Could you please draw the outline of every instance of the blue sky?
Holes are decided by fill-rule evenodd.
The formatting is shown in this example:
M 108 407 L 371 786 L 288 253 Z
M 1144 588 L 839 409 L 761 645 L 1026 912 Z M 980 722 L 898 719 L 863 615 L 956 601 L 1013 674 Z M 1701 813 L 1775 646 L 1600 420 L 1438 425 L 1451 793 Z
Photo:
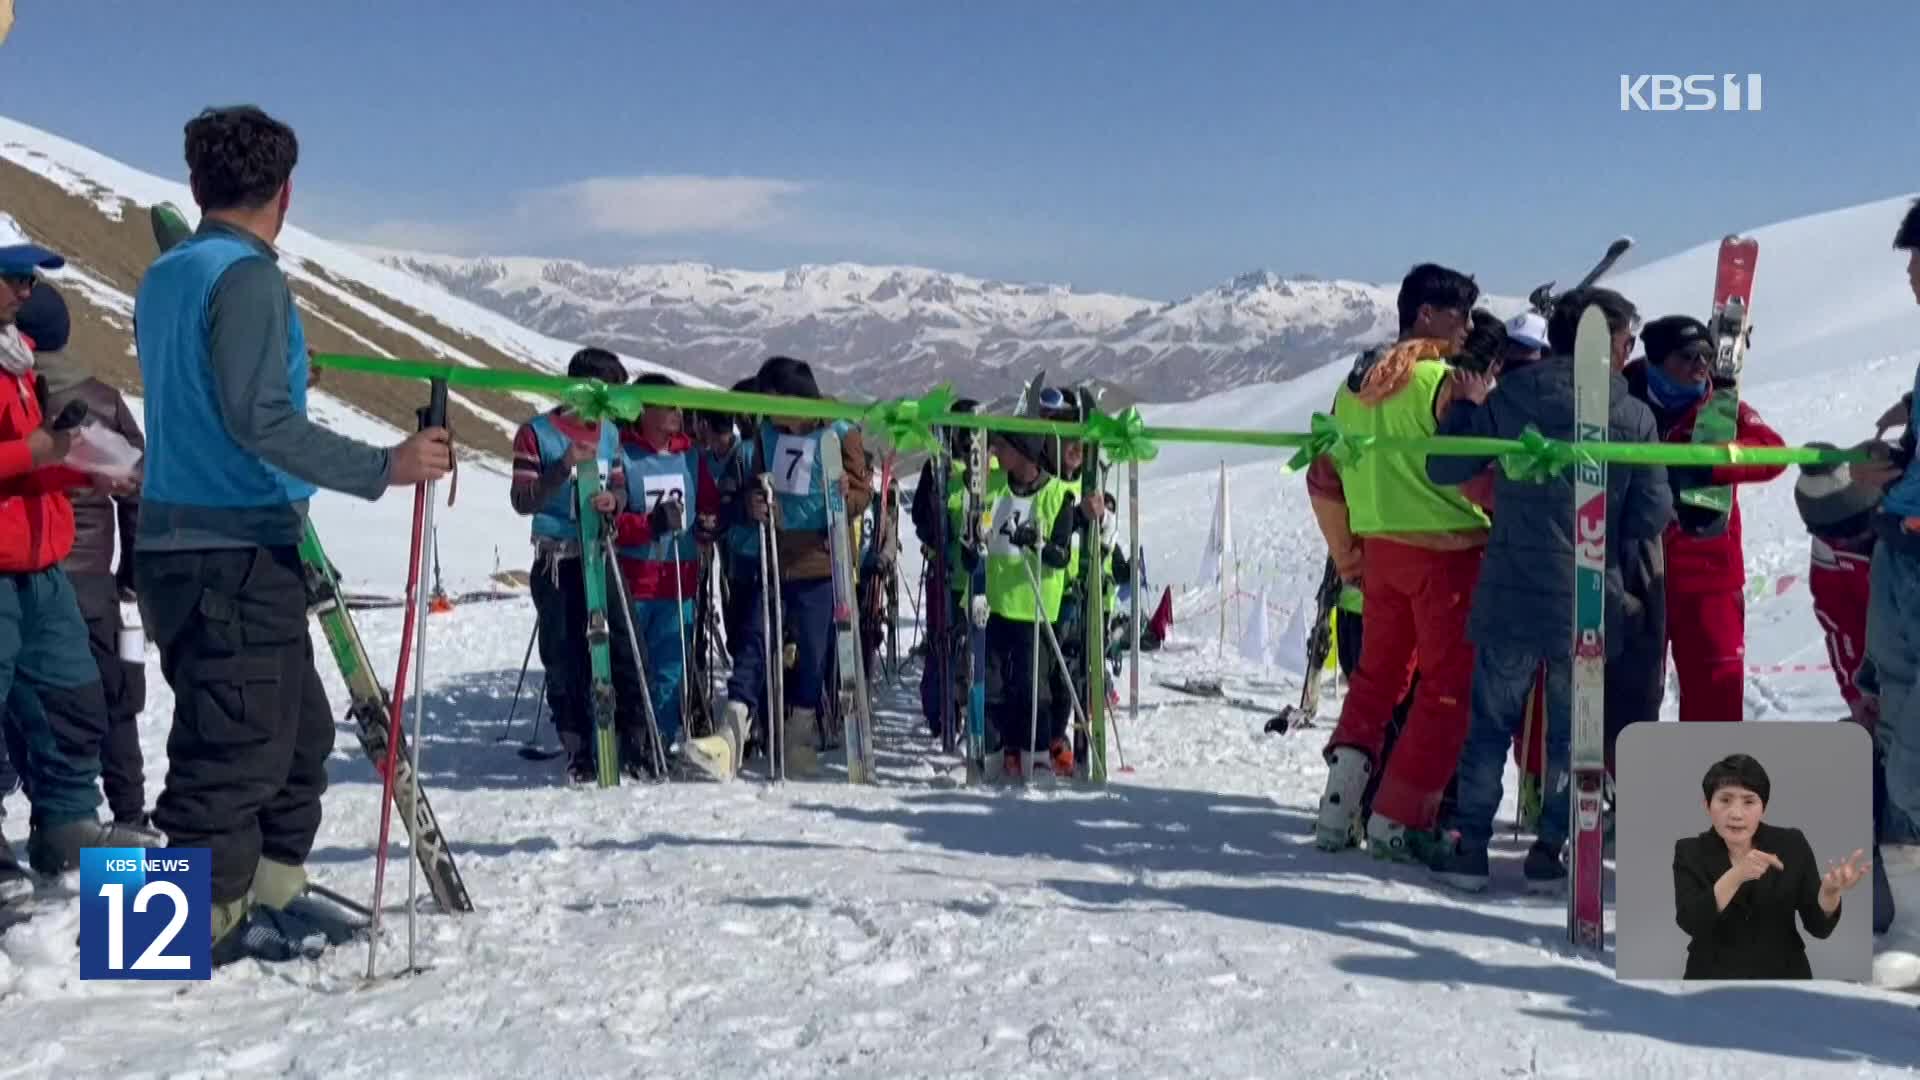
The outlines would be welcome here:
M 1572 279 L 1619 232 L 1636 236 L 1642 261 L 1755 225 L 1920 189 L 1919 5 L 1910 2 L 1748 5 L 1742 24 L 1714 23 L 1708 5 L 1300 3 L 618 3 L 611 0 L 343 0 L 330 4 L 20 0 L 19 22 L 0 54 L 8 80 L 0 111 L 160 174 L 181 178 L 180 125 L 203 104 L 254 101 L 296 126 L 302 141 L 295 221 L 337 239 L 473 253 L 567 255 L 604 263 L 689 258 L 757 269 L 835 260 L 902 263 L 1175 299 L 1254 268 L 1393 282 L 1414 262 L 1433 258 L 1471 271 L 1493 290 L 1519 294 L 1544 278 Z M 1620 74 L 1761 72 L 1763 112 L 1620 112 Z

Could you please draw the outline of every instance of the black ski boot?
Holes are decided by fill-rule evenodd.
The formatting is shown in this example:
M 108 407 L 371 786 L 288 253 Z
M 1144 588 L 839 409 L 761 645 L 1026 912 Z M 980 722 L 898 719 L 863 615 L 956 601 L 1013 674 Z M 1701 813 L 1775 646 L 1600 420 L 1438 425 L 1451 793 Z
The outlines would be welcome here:
M 283 962 L 300 959 L 318 959 L 330 945 L 327 932 L 314 926 L 290 910 L 279 910 L 260 904 L 251 904 L 241 922 L 212 944 L 211 966 L 218 967 L 249 958 L 270 962 Z
M 35 884 L 26 867 L 20 864 L 13 850 L 4 838 L 0 836 L 0 908 L 27 901 L 34 896 Z
M 81 849 L 89 847 L 128 847 L 155 848 L 167 846 L 167 838 L 152 828 L 114 822 L 103 823 L 93 818 L 83 818 L 49 828 L 33 828 L 28 839 L 28 858 L 33 871 L 45 877 L 54 877 L 79 868 Z

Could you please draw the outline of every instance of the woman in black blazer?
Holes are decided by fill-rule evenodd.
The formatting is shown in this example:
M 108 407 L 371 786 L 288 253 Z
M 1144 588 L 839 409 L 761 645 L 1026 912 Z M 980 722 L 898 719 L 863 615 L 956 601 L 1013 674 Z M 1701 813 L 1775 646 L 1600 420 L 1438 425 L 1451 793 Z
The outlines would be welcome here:
M 1711 829 L 1676 841 L 1673 864 L 1677 924 L 1691 937 L 1683 979 L 1812 979 L 1804 944 L 1794 925 L 1795 913 L 1813 937 L 1827 939 L 1840 921 L 1842 896 L 1870 872 L 1860 849 L 1822 874 L 1805 835 L 1797 829 L 1768 825 L 1761 821 L 1771 789 L 1766 772 L 1753 757 L 1737 754 L 1718 761 L 1706 772 L 1702 786 Z

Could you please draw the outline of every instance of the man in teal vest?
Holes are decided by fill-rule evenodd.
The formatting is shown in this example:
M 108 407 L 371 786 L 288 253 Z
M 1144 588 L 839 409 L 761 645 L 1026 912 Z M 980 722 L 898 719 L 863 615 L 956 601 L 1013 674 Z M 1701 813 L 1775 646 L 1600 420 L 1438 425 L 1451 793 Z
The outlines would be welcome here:
M 142 279 L 134 311 L 147 434 L 143 506 L 136 543 L 138 593 L 176 703 L 167 746 L 169 768 L 152 820 L 175 846 L 211 849 L 213 959 L 219 965 L 248 955 L 273 961 L 315 955 L 328 939 L 294 904 L 306 889 L 303 865 L 318 829 L 335 718 L 315 668 L 308 630 L 305 579 L 298 553 L 309 501 L 322 487 L 374 500 L 390 487 L 411 487 L 451 471 L 448 432 L 431 428 L 384 449 L 331 432 L 307 419 L 308 351 L 298 311 L 273 245 L 285 221 L 298 149 L 294 131 L 251 106 L 206 110 L 186 126 L 185 152 L 193 195 L 204 215 L 196 233 L 157 260 Z
M 587 422 L 563 404 L 532 417 L 517 430 L 513 442 L 513 472 L 508 495 L 515 513 L 531 518 L 531 542 L 535 553 L 529 577 L 547 701 L 566 759 L 567 778 L 573 783 L 591 783 L 596 779 L 586 601 L 575 482 L 577 465 L 597 459 L 605 477 L 595 505 L 606 516 L 620 509 L 625 465 L 615 422 Z M 617 355 L 603 349 L 588 346 L 577 351 L 569 361 L 569 378 L 596 379 L 609 385 L 625 385 L 629 374 Z M 615 685 L 623 700 L 638 698 L 640 683 L 622 620 L 612 618 L 610 630 L 614 640 L 609 652 Z

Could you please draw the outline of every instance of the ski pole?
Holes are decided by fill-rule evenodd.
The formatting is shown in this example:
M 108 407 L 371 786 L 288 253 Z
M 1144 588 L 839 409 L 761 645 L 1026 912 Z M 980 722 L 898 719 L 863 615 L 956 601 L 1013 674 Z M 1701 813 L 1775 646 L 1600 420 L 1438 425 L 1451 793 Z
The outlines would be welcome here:
M 1030 709 L 1030 737 L 1023 760 L 1023 773 L 1030 774 L 1033 764 L 1031 759 L 1037 752 L 1039 704 L 1040 638 L 1039 624 L 1045 620 L 1044 603 L 1038 587 L 1037 573 L 1023 554 L 1019 559 L 1035 585 L 1035 625 L 1032 632 L 1030 669 L 1031 676 Z
M 1140 699 L 1139 688 L 1139 676 L 1141 659 L 1141 641 L 1140 616 L 1142 609 L 1143 576 L 1140 561 L 1141 550 L 1139 516 L 1139 467 L 1137 461 L 1129 461 L 1128 466 L 1128 489 L 1130 545 L 1129 571 L 1131 603 L 1130 620 L 1130 670 L 1129 681 L 1130 697 L 1129 716 L 1130 722 L 1137 722 Z
M 371 908 L 367 980 L 375 978 L 385 878 L 391 828 L 393 795 L 399 761 L 399 747 L 405 736 L 404 719 L 406 681 L 411 653 L 410 645 L 416 630 L 416 595 L 420 587 L 423 529 L 426 501 L 425 485 L 416 485 L 406 591 L 406 606 L 392 695 L 390 700 L 386 750 L 381 766 L 382 786 L 381 814 L 376 847 L 376 873 Z
M 429 607 L 429 598 L 422 592 L 418 597 L 415 647 L 416 653 L 416 674 L 413 691 L 411 761 L 412 805 L 418 806 L 426 663 L 426 617 Z M 418 859 L 408 859 L 408 971 L 418 970 L 416 961 L 418 892 Z M 419 412 L 422 429 L 446 426 L 448 388 L 445 380 L 435 379 L 430 384 L 429 405 Z M 428 543 L 438 548 L 434 522 L 437 481 L 429 479 L 425 485 L 422 558 L 423 565 L 431 553 Z
M 495 739 L 496 743 L 508 741 L 510 739 L 513 722 L 529 668 L 531 655 L 538 636 L 538 624 L 537 619 L 532 633 L 529 638 L 507 718 L 505 728 L 502 735 Z M 537 710 L 534 731 L 536 736 L 538 728 L 538 712 Z
M 1042 591 L 1038 577 L 1031 564 L 1022 560 L 1036 599 L 1037 619 L 1036 650 L 1040 632 L 1043 633 L 1056 663 L 1061 671 L 1075 722 L 1083 729 L 1091 731 L 1091 723 L 1088 715 L 1073 684 L 1071 669 L 1050 623 L 1045 620 Z
M 690 697 L 688 691 L 690 671 L 688 653 L 686 608 L 683 581 L 684 561 L 680 558 L 681 548 L 678 534 L 671 539 L 669 547 L 672 558 L 672 573 L 676 601 L 675 618 L 681 663 L 678 700 L 683 745 L 688 745 L 693 736 Z
M 783 782 L 787 779 L 785 767 L 786 742 L 784 686 L 785 671 L 784 612 L 782 580 L 777 541 L 777 505 L 769 476 L 762 474 L 760 483 L 768 508 L 768 516 L 762 527 L 763 585 L 772 628 L 766 644 L 768 668 L 772 698 L 768 704 L 769 741 L 773 767 L 777 770 L 777 779 Z

